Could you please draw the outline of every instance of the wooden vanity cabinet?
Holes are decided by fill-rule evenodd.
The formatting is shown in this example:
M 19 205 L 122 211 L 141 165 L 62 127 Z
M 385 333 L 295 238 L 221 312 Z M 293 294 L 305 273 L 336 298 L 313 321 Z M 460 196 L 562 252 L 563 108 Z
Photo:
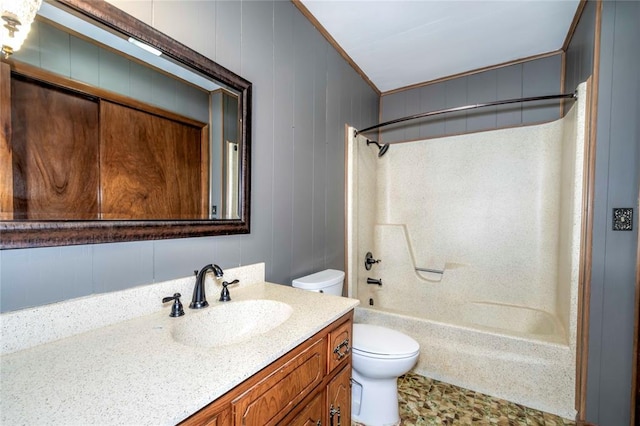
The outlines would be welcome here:
M 235 425 L 252 426 L 270 425 L 274 424 L 301 402 L 324 379 L 324 366 L 326 362 L 326 339 L 318 338 L 312 344 L 292 359 L 286 362 L 275 371 L 250 388 L 232 402 Z
M 351 344 L 352 322 L 345 322 L 332 329 L 328 334 L 329 349 L 328 360 L 328 372 L 331 373 L 338 367 L 342 366 L 347 358 L 350 360 Z
M 219 409 L 215 412 L 208 412 L 204 409 L 193 415 L 180 424 L 208 426 L 230 426 L 233 424 L 232 419 L 232 414 L 230 406 L 225 408 Z
M 349 367 L 342 368 L 336 376 L 331 380 L 327 386 L 327 397 L 328 417 L 327 422 L 322 424 L 338 426 L 336 425 L 351 426 L 351 369 L 349 364 Z
M 287 423 L 290 426 L 316 426 L 326 424 L 321 422 L 324 417 L 325 409 L 326 405 L 324 392 L 320 392 L 314 396 L 310 403 L 307 404 L 291 421 Z
M 353 316 L 352 310 L 277 360 L 184 421 L 180 425 L 238 426 L 297 425 L 316 426 L 320 425 L 349 426 L 351 421 L 351 388 L 350 384 L 351 368 L 351 339 Z

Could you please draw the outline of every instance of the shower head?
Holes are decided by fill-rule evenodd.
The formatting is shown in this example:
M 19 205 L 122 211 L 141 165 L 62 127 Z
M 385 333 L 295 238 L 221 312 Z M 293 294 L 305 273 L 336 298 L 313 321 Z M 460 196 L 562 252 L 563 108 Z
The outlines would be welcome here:
M 375 144 L 378 148 L 379 150 L 378 157 L 382 157 L 388 150 L 389 148 L 389 144 L 386 144 L 380 145 L 378 142 L 370 140 L 367 139 L 366 144 L 367 142 L 367 146 L 371 144 Z

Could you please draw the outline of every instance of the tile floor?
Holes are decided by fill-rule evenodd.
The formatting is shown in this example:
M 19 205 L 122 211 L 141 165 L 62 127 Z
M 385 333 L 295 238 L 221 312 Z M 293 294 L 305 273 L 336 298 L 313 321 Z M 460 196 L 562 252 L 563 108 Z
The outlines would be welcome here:
M 488 396 L 414 374 L 410 373 L 399 378 L 398 387 L 400 406 L 401 426 L 452 425 L 479 425 L 522 426 L 526 425 L 549 426 L 575 425 L 575 422 L 504 400 Z

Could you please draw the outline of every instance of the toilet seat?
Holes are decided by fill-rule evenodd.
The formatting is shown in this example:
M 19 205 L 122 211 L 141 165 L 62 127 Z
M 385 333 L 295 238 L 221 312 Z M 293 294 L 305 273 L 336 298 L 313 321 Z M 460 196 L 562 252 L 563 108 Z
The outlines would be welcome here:
M 419 343 L 412 338 L 400 332 L 385 327 L 366 324 L 353 324 L 353 345 L 352 349 L 354 353 L 358 353 L 364 356 L 381 359 L 390 359 L 407 358 L 412 357 L 418 354 L 420 349 Z

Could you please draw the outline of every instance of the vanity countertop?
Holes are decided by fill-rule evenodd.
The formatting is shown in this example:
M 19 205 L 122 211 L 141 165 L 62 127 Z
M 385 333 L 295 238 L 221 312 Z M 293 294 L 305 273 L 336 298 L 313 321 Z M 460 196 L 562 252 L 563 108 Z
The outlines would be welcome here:
M 184 300 L 186 316 L 169 318 L 170 303 L 159 311 L 1 356 L 0 375 L 0 424 L 116 424 L 155 425 L 174 424 L 186 418 L 260 370 L 356 306 L 358 300 L 305 291 L 286 286 L 268 283 L 259 283 L 231 289 L 232 302 L 209 301 L 211 308 L 219 304 L 254 299 L 267 299 L 288 303 L 293 309 L 290 318 L 272 330 L 232 345 L 214 348 L 191 347 L 175 342 L 170 334 L 174 323 L 199 313 L 187 308 L 188 301 Z

